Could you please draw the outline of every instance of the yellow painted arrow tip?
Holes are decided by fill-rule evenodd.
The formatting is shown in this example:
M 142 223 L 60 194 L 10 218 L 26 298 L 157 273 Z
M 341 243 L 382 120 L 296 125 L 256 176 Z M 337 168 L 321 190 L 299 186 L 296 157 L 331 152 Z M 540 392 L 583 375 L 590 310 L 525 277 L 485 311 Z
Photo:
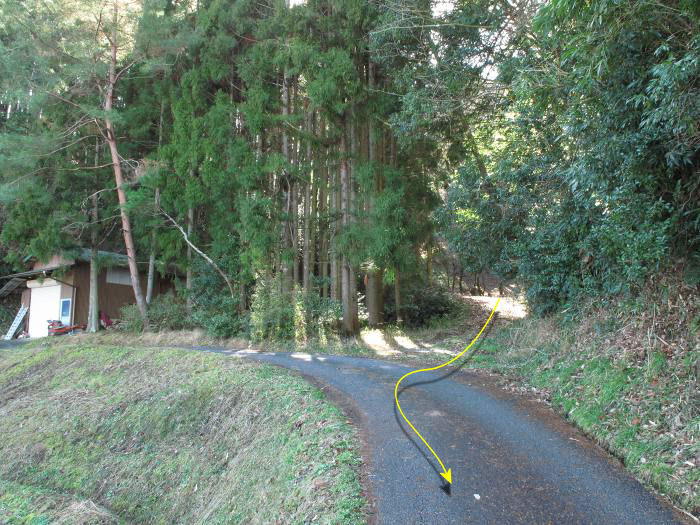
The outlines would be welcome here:
M 445 472 L 441 473 L 441 477 L 442 475 L 447 481 L 447 482 L 451 484 L 452 482 L 451 477 L 451 468 Z

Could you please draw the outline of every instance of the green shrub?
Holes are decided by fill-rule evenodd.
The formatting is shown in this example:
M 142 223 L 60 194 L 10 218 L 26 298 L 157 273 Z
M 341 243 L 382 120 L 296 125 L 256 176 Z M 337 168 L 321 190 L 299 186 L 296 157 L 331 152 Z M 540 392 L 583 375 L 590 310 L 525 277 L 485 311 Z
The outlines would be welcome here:
M 197 302 L 195 299 L 192 311 L 192 323 L 196 326 L 200 327 L 207 331 L 211 336 L 222 338 L 232 337 L 241 334 L 247 330 L 248 320 L 245 315 L 241 315 L 238 311 L 238 300 L 231 297 L 229 293 L 223 294 L 208 297 L 206 301 Z
M 317 289 L 306 295 L 302 289 L 296 289 L 292 295 L 281 293 L 280 278 L 264 278 L 257 281 L 252 302 L 250 320 L 250 334 L 255 340 L 271 339 L 304 341 L 311 338 L 323 338 L 336 326 L 341 315 L 341 304 L 337 301 L 320 297 Z
M 259 340 L 268 338 L 286 340 L 294 339 L 294 333 L 296 306 L 296 301 L 292 302 L 289 298 L 281 293 L 280 278 L 262 278 L 257 281 L 253 295 L 251 307 L 250 325 L 251 335 L 254 339 Z
M 315 279 L 313 289 L 306 295 L 302 290 L 298 290 L 296 299 L 298 314 L 296 320 L 295 336 L 297 340 L 304 340 L 312 338 L 320 339 L 324 339 L 335 330 L 339 323 L 342 316 L 342 306 L 339 301 L 328 298 L 321 297 L 320 288 L 322 284 L 321 279 Z
M 402 286 L 401 295 L 401 313 L 404 324 L 413 327 L 427 326 L 433 320 L 446 316 L 455 311 L 456 307 L 455 303 L 446 290 L 439 286 L 422 286 L 420 282 L 413 280 L 411 284 Z M 385 319 L 389 322 L 396 322 L 396 312 L 393 287 L 388 287 L 385 291 Z
M 136 304 L 124 305 L 120 310 L 120 319 L 115 321 L 115 328 L 121 331 L 135 333 L 144 331 L 144 323 L 138 308 Z
M 201 328 L 214 337 L 225 338 L 236 336 L 247 331 L 248 317 L 239 312 L 239 299 L 232 296 L 220 276 L 211 266 L 200 261 L 194 266 L 192 285 L 189 291 L 184 289 L 180 290 L 184 297 L 189 297 L 192 304 L 191 320 L 193 325 Z
M 185 302 L 173 292 L 154 297 L 148 307 L 148 329 L 156 331 L 190 329 L 196 326 L 191 315 L 187 310 Z M 144 325 L 137 305 L 128 305 L 121 308 L 121 317 L 116 325 L 118 329 L 128 332 L 140 332 L 144 330 Z
M 157 330 L 171 330 L 190 329 L 195 326 L 192 320 L 191 315 L 188 311 L 184 300 L 171 292 L 153 298 L 148 308 L 149 325 L 150 329 Z

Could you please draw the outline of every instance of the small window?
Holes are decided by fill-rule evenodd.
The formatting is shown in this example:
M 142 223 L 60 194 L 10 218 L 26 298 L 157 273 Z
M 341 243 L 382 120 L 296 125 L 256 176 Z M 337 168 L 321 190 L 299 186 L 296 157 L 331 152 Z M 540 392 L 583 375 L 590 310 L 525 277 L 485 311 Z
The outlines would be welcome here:
M 129 273 L 128 269 L 120 268 L 108 268 L 106 276 L 106 282 L 111 284 L 115 284 L 129 286 L 131 285 L 130 273 Z
M 71 325 L 71 304 L 72 302 L 70 298 L 62 299 L 60 303 L 60 320 L 62 324 L 67 325 Z

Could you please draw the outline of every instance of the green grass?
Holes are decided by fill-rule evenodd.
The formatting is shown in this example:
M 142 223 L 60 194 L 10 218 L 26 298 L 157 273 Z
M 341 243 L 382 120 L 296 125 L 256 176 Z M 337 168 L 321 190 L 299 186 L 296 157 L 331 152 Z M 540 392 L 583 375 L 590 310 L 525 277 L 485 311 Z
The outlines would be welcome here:
M 470 362 L 471 366 L 489 369 L 536 388 L 549 397 L 553 406 L 585 432 L 621 459 L 638 478 L 667 496 L 679 507 L 698 516 L 700 511 L 700 401 L 694 364 L 700 362 L 700 349 L 692 344 L 669 355 L 643 344 L 642 338 L 633 338 L 608 322 L 604 328 L 593 323 L 593 330 L 588 330 L 582 320 L 574 324 L 553 320 L 525 319 L 494 333 Z
M 358 478 L 359 460 L 356 437 L 340 412 L 324 400 L 323 393 L 302 380 L 279 369 L 217 355 L 166 349 L 143 349 L 87 345 L 38 346 L 0 351 L 0 498 L 0 523 L 40 524 L 63 520 L 68 523 L 348 523 L 364 523 L 364 502 Z

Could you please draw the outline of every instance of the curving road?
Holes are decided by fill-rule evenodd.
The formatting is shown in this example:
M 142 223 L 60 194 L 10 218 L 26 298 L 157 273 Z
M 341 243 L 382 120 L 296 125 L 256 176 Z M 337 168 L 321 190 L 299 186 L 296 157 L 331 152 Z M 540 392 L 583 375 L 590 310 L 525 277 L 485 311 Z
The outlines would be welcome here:
M 415 374 L 402 383 L 400 399 L 403 410 L 452 471 L 453 483 L 449 488 L 443 485 L 439 464 L 400 417 L 394 403 L 393 395 L 395 382 L 411 368 L 397 364 L 362 358 L 238 352 L 205 349 L 242 356 L 295 370 L 323 387 L 356 420 L 363 438 L 368 491 L 372 504 L 372 520 L 382 524 L 432 523 L 555 524 L 629 524 L 634 525 L 684 523 L 683 519 L 650 494 L 617 463 L 546 408 L 536 403 L 507 395 L 481 374 L 457 370 Z

